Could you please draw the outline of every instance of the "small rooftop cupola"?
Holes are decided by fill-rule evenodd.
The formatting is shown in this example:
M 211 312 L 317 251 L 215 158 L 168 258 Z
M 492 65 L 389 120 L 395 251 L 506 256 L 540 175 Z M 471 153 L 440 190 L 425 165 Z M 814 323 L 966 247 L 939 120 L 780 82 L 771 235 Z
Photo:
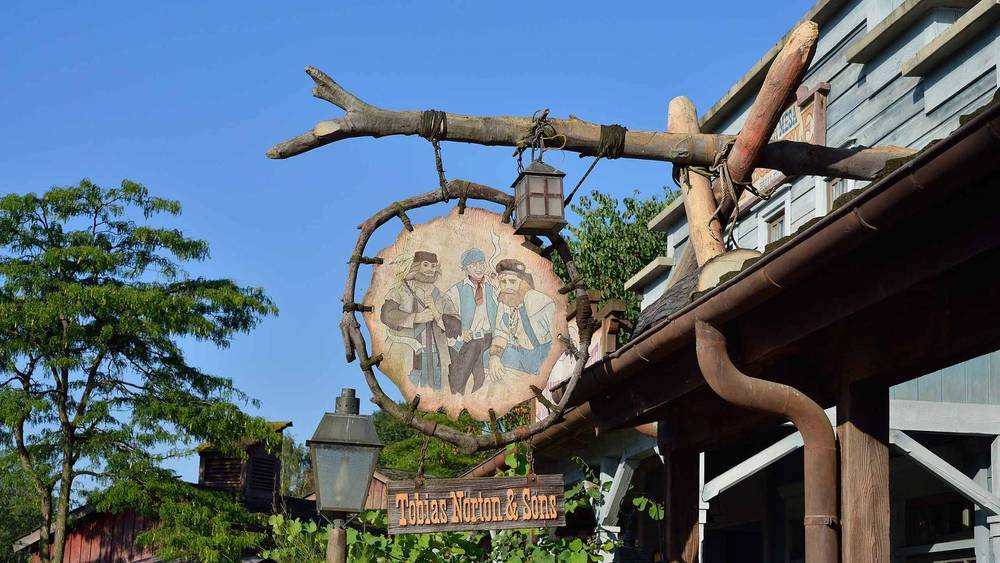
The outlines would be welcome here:
M 246 459 L 224 455 L 210 445 L 205 445 L 199 448 L 199 485 L 209 488 L 239 492 L 246 498 L 272 501 L 279 492 L 281 464 L 279 458 L 269 453 L 262 443 L 248 441 L 245 445 Z M 270 423 L 273 430 L 281 435 L 285 428 L 292 426 L 291 422 L 284 421 Z

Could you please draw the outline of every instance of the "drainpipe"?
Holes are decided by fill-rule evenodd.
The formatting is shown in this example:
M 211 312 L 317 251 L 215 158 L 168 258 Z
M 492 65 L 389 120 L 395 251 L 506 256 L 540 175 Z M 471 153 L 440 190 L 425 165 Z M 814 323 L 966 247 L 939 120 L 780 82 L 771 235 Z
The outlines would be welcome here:
M 705 379 L 715 393 L 727 402 L 746 408 L 782 416 L 790 420 L 802 435 L 804 443 L 805 533 L 806 562 L 811 563 L 837 563 L 839 559 L 837 504 L 837 454 L 834 431 L 822 408 L 807 396 L 790 386 L 748 376 L 740 372 L 733 364 L 729 356 L 724 335 L 707 322 L 696 320 L 695 325 L 697 360 Z

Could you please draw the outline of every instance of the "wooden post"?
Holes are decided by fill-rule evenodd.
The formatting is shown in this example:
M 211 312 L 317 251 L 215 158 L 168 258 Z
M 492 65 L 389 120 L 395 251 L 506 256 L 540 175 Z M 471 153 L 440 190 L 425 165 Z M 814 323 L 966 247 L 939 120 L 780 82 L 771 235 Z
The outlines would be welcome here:
M 698 266 L 704 265 L 708 260 L 725 252 L 721 222 L 713 216 L 717 205 L 710 181 L 700 174 L 688 173 L 687 178 L 681 177 L 680 181 L 689 228 L 689 244 L 693 249 Z M 668 112 L 668 131 L 678 133 L 700 133 L 696 109 L 688 97 L 679 96 L 670 101 Z
M 787 42 L 771 64 L 760 90 L 750 110 L 746 121 L 735 142 L 727 160 L 732 178 L 737 182 L 748 182 L 764 148 L 767 144 L 788 101 L 792 99 L 814 55 L 819 33 L 817 23 L 806 20 L 792 31 Z
M 697 563 L 699 543 L 698 525 L 699 507 L 699 452 L 684 450 L 673 450 L 667 452 L 664 459 L 665 477 L 665 488 L 666 562 L 671 563 Z
M 840 462 L 842 546 L 842 561 L 864 561 L 874 563 L 890 563 L 889 461 L 889 404 L 887 387 L 878 385 L 847 384 L 841 392 L 837 410 L 837 429 L 840 451 Z

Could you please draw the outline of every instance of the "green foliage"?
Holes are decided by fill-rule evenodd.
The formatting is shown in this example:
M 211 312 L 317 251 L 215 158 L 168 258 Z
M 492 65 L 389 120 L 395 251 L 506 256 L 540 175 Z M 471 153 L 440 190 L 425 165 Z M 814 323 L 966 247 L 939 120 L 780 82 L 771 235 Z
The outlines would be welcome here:
M 327 542 L 327 530 L 318 526 L 315 522 L 305 522 L 282 515 L 271 515 L 268 520 L 274 545 L 272 549 L 264 550 L 261 556 L 283 563 L 320 563 L 324 561 Z
M 21 562 L 27 560 L 22 553 L 15 556 L 12 545 L 15 540 L 37 528 L 40 522 L 38 500 L 27 473 L 18 466 L 14 454 L 11 450 L 0 450 L 0 512 L 3 516 L 0 520 L 0 562 L 7 563 Z
M 310 455 L 307 446 L 297 443 L 291 435 L 284 435 L 282 440 L 280 458 L 281 463 L 280 494 L 287 497 L 304 498 L 315 491 Z
M 106 489 L 90 497 L 98 510 L 114 512 L 131 508 L 159 522 L 159 526 L 142 532 L 136 537 L 137 544 L 154 548 L 159 558 L 165 560 L 195 560 L 207 563 L 238 561 L 242 555 L 260 545 L 266 538 L 263 515 L 248 512 L 236 493 L 204 489 L 182 481 L 173 472 L 150 465 L 142 467 L 137 464 L 130 470 L 129 479 L 114 482 Z
M 649 230 L 648 223 L 664 206 L 674 200 L 679 192 L 664 189 L 662 195 L 642 196 L 636 190 L 621 199 L 595 190 L 575 200 L 570 209 L 581 218 L 577 223 L 568 225 L 564 232 L 578 270 L 590 289 L 601 290 L 601 304 L 611 299 L 622 299 L 627 303 L 626 317 L 633 320 L 637 318 L 640 307 L 639 299 L 635 294 L 624 289 L 624 283 L 655 258 L 666 251 L 666 234 Z M 554 263 L 556 270 L 562 279 L 569 282 L 564 265 L 558 258 Z
M 379 466 L 416 472 L 420 462 L 420 453 L 423 442 L 423 434 L 395 419 L 386 412 L 379 410 L 373 414 L 373 422 L 380 439 L 386 445 L 380 453 Z M 453 446 L 437 439 L 431 439 L 428 444 L 425 463 L 425 474 L 434 477 L 455 477 L 484 459 L 486 454 L 464 454 Z M 477 432 L 483 425 L 464 412 L 454 422 L 442 413 L 421 414 L 422 417 L 467 432 Z
M 166 457 L 188 454 L 192 445 L 208 441 L 225 453 L 242 453 L 241 439 L 256 438 L 275 448 L 277 437 L 263 420 L 246 415 L 239 406 L 250 400 L 225 377 L 206 373 L 188 363 L 178 341 L 186 338 L 226 347 L 235 335 L 247 332 L 277 309 L 260 288 L 239 286 L 228 279 L 192 278 L 183 271 L 184 264 L 208 259 L 208 243 L 186 237 L 180 230 L 150 224 L 153 217 L 179 215 L 180 203 L 151 196 L 144 186 L 124 180 L 119 187 L 103 188 L 85 180 L 74 186 L 53 188 L 41 196 L 11 194 L 0 198 L 0 432 L 11 435 L 19 461 L 29 466 L 28 478 L 42 499 L 52 494 L 55 505 L 39 512 L 43 531 L 52 522 L 58 541 L 78 476 L 89 476 L 95 485 L 115 485 L 115 500 L 157 500 L 169 511 L 180 485 L 173 475 L 156 469 Z M 191 558 L 211 560 L 210 550 L 191 537 Z M 166 513 L 165 525 L 197 521 L 201 516 Z M 185 498 L 193 511 L 210 500 L 187 490 Z M 163 544 L 170 558 L 183 556 L 182 547 Z M 40 548 L 45 553 L 49 534 L 43 533 Z M 219 533 L 214 524 L 203 531 L 211 536 Z M 64 546 L 54 541 L 56 559 Z M 190 526 L 192 535 L 203 528 Z

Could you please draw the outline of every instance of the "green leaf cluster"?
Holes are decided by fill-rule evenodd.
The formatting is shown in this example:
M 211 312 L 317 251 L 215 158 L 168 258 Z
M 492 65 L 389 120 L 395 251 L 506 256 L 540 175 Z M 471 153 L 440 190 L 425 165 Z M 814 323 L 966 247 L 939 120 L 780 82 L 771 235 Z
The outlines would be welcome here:
M 635 294 L 624 289 L 624 283 L 655 258 L 664 254 L 667 242 L 666 233 L 649 230 L 648 224 L 663 207 L 675 199 L 680 192 L 668 191 L 665 186 L 659 195 L 641 196 L 637 190 L 620 199 L 612 195 L 595 190 L 577 199 L 571 205 L 571 210 L 579 216 L 579 221 L 566 227 L 564 233 L 578 271 L 590 289 L 601 291 L 601 304 L 612 299 L 623 299 L 626 304 L 626 318 L 636 320 L 640 309 L 640 300 Z M 564 264 L 557 259 L 553 262 L 557 273 L 565 281 L 569 281 Z
M 393 417 L 380 409 L 371 416 L 379 437 L 385 446 L 381 451 L 378 466 L 416 472 L 419 468 L 423 438 L 423 434 Z M 454 446 L 437 439 L 431 439 L 428 443 L 424 469 L 426 475 L 441 478 L 457 476 L 484 459 L 486 454 L 464 454 Z M 443 413 L 420 413 L 423 418 L 467 432 L 478 433 L 483 425 L 464 412 L 455 420 L 451 420 Z
M 161 501 L 164 524 L 200 518 L 194 513 L 173 518 L 170 494 L 182 487 L 174 475 L 156 470 L 167 457 L 188 454 L 196 443 L 207 442 L 227 454 L 242 454 L 244 439 L 258 439 L 275 448 L 277 436 L 262 419 L 247 416 L 240 406 L 251 402 L 228 377 L 207 373 L 188 363 L 180 342 L 193 339 L 226 348 L 235 336 L 252 330 L 263 318 L 278 311 L 261 288 L 241 286 L 230 280 L 193 277 L 184 272 L 185 264 L 208 259 L 208 244 L 169 226 L 169 219 L 181 213 L 179 202 L 152 196 L 146 188 L 130 180 L 107 189 L 84 180 L 77 185 L 53 188 L 43 194 L 10 194 L 0 198 L 0 432 L 10 436 L 15 460 L 4 459 L 3 473 L 14 461 L 25 470 L 38 501 L 42 535 L 39 548 L 44 554 L 52 544 L 54 560 L 61 560 L 69 507 L 79 478 L 85 476 L 94 484 L 136 489 L 131 494 L 117 493 L 118 497 Z M 188 508 L 193 510 L 208 498 L 187 491 Z M 191 558 L 212 557 L 193 539 Z M 180 545 L 164 548 L 173 557 L 182 554 Z

